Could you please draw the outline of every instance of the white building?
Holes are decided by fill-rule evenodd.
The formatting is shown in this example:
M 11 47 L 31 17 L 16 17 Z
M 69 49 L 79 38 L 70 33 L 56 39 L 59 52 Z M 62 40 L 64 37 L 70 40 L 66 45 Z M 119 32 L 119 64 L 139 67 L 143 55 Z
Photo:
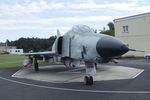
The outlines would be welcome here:
M 11 54 L 23 54 L 23 49 L 8 49 L 7 52 L 9 52 Z
M 115 31 L 115 36 L 120 38 L 125 42 L 128 44 L 129 48 L 140 50 L 147 51 L 145 52 L 131 52 L 131 51 L 126 54 L 126 56 L 142 56 L 146 53 L 150 53 L 150 13 L 143 13 L 145 14 L 141 14 L 127 17 L 115 19 L 114 21 Z

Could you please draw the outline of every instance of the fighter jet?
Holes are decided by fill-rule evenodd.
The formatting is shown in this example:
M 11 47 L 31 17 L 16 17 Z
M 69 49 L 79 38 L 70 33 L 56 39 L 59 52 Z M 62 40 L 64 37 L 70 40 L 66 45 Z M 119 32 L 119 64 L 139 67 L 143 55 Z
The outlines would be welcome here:
M 108 62 L 117 57 L 119 57 L 129 51 L 129 49 L 125 43 L 119 39 L 118 38 L 102 34 L 96 34 L 93 29 L 85 25 L 75 25 L 77 26 L 73 26 L 72 29 L 67 32 L 62 36 L 61 36 L 59 31 L 57 31 L 57 37 L 53 45 L 52 50 L 52 51 L 43 52 L 27 53 L 23 54 L 29 57 L 24 63 L 24 67 L 26 67 L 32 64 L 33 61 L 34 63 L 34 67 L 37 72 L 39 70 L 38 65 L 37 59 L 41 58 L 44 60 L 51 58 L 58 57 L 60 57 L 62 63 L 67 67 L 79 67 L 81 62 L 84 62 L 86 71 L 86 74 L 84 78 L 84 83 L 87 85 L 92 85 L 93 83 L 93 75 L 97 74 L 96 73 L 96 64 L 99 63 Z

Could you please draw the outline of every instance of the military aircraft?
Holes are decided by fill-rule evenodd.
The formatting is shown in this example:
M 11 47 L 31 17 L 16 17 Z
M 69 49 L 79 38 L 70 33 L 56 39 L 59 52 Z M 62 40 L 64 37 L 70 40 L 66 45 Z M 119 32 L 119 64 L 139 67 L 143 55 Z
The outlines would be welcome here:
M 39 70 L 38 65 L 37 59 L 42 59 L 44 60 L 49 59 L 55 57 L 59 57 L 61 58 L 61 62 L 67 67 L 76 67 L 80 66 L 80 63 L 81 61 L 85 63 L 86 74 L 84 78 L 84 83 L 87 85 L 92 85 L 93 83 L 93 75 L 97 74 L 96 73 L 96 68 L 95 68 L 97 63 L 101 63 L 106 62 L 106 63 L 117 57 L 119 57 L 129 51 L 129 49 L 125 43 L 119 39 L 118 38 L 102 34 L 96 34 L 93 29 L 85 25 L 75 25 L 77 26 L 73 26 L 72 29 L 67 32 L 62 36 L 60 34 L 58 30 L 57 33 L 57 37 L 53 45 L 52 50 L 52 51 L 41 52 L 25 53 L 24 55 L 28 56 L 29 58 L 24 62 L 23 66 L 25 67 L 30 66 L 34 61 L 34 67 L 37 72 Z

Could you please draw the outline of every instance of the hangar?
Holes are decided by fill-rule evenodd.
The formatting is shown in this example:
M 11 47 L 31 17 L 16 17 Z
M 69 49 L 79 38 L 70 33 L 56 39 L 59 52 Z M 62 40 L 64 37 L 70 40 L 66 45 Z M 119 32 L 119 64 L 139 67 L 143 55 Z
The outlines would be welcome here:
M 147 53 L 150 53 L 150 11 L 149 13 L 145 13 L 137 15 L 130 16 L 116 19 L 114 20 L 115 32 L 115 36 L 123 40 L 129 47 L 134 49 L 146 51 L 147 52 L 133 52 L 131 51 L 125 54 L 125 56 L 138 56 L 136 57 L 140 56 L 140 57 Z

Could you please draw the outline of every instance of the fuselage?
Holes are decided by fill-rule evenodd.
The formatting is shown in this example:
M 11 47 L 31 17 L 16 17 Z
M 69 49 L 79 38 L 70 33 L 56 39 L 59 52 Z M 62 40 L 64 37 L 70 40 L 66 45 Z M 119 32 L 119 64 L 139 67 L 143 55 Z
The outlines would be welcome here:
M 55 50 L 59 56 L 63 59 L 64 59 L 81 60 L 95 62 L 99 62 L 103 60 L 108 61 L 113 58 L 120 56 L 124 54 L 129 50 L 127 46 L 126 46 L 124 42 L 123 42 L 117 38 L 110 36 L 107 35 L 94 33 L 93 29 L 92 29 L 87 26 L 83 25 L 78 25 L 76 26 L 75 26 L 69 31 L 64 35 L 63 36 L 59 36 L 56 41 L 55 46 Z

